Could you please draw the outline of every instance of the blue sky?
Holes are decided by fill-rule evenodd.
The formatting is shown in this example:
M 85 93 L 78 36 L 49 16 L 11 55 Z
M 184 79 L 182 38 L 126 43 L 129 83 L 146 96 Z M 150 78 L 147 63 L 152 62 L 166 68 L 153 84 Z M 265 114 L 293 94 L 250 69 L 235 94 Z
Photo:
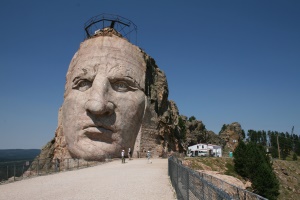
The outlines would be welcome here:
M 42 148 L 54 135 L 57 124 L 57 114 L 63 100 L 65 77 L 70 61 L 84 39 L 84 23 L 92 17 L 102 13 L 117 14 L 134 22 L 138 28 L 138 45 L 154 58 L 161 69 L 166 73 L 169 86 L 169 99 L 175 101 L 181 114 L 188 116 L 194 116 L 205 124 L 207 129 L 218 133 L 223 125 L 238 121 L 245 131 L 249 129 L 288 132 L 295 126 L 294 133 L 300 135 L 300 1 L 294 0 L 279 1 L 273 0 L 253 0 L 249 1 L 233 0 L 148 1 L 133 0 L 123 1 L 103 0 L 99 1 L 57 0 L 48 1 L 42 0 L 31 1 L 0 0 L 0 82 L 1 86 L 0 101 L 0 149 L 23 148 Z

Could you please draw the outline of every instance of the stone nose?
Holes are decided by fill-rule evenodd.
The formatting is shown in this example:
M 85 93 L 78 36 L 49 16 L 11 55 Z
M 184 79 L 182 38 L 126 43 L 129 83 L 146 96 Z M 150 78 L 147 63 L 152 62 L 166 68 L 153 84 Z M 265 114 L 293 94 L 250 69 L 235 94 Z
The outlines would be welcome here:
M 101 79 L 95 78 L 95 79 L 91 88 L 88 100 L 85 104 L 85 109 L 92 114 L 99 115 L 109 115 L 113 113 L 115 107 L 113 103 L 109 100 L 109 89 L 110 85 L 108 81 L 105 79 Z
M 105 100 L 91 99 L 90 99 L 86 102 L 85 106 L 86 110 L 93 114 L 98 115 L 111 115 L 113 113 L 114 109 L 114 104 Z

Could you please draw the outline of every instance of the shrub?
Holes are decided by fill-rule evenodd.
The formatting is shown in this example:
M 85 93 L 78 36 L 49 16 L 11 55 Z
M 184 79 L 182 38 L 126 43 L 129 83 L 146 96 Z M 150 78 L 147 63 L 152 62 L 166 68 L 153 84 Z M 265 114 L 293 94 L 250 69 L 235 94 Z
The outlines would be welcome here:
M 296 161 L 297 159 L 297 154 L 295 152 L 293 155 L 293 160 Z

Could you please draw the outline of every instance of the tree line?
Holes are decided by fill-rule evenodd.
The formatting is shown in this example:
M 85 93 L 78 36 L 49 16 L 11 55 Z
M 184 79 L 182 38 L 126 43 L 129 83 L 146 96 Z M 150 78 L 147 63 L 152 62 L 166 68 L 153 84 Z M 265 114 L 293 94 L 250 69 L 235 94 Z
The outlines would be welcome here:
M 253 130 L 248 130 L 247 137 L 248 135 L 247 142 L 252 142 L 256 144 L 259 144 L 266 147 L 274 159 L 275 158 L 280 158 L 285 160 L 292 153 L 294 154 L 292 158 L 297 158 L 297 155 L 300 156 L 300 138 L 298 135 L 294 134 L 289 134 L 288 132 L 268 131 L 261 130 L 257 131 Z

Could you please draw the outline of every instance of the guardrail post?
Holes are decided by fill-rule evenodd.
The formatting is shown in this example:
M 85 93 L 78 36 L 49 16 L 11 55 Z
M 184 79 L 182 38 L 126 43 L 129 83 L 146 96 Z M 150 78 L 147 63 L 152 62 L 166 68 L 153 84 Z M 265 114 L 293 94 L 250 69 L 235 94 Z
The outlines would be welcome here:
M 22 179 L 24 176 L 23 177 L 24 172 L 24 164 L 23 162 L 22 174 Z
M 55 158 L 55 164 L 54 162 L 55 168 L 55 172 L 59 171 L 58 170 L 57 167 L 58 169 L 57 164 L 57 160 Z
M 186 176 L 187 184 L 186 182 L 187 186 L 186 184 L 187 190 L 187 200 L 189 200 L 189 172 L 187 169 L 187 178 Z
M 177 176 L 176 179 L 177 177 L 176 184 L 177 189 L 178 187 L 179 183 L 178 185 L 179 181 L 179 166 L 177 162 L 176 163 L 177 172 Z
M 14 163 L 14 180 L 15 182 L 16 170 L 16 165 Z
M 170 178 L 170 158 L 168 158 L 168 175 Z
M 39 158 L 37 161 L 37 175 L 39 175 Z
M 46 158 L 46 164 L 45 163 L 46 167 L 46 174 L 49 174 L 49 165 L 50 161 L 49 160 L 48 162 Z

